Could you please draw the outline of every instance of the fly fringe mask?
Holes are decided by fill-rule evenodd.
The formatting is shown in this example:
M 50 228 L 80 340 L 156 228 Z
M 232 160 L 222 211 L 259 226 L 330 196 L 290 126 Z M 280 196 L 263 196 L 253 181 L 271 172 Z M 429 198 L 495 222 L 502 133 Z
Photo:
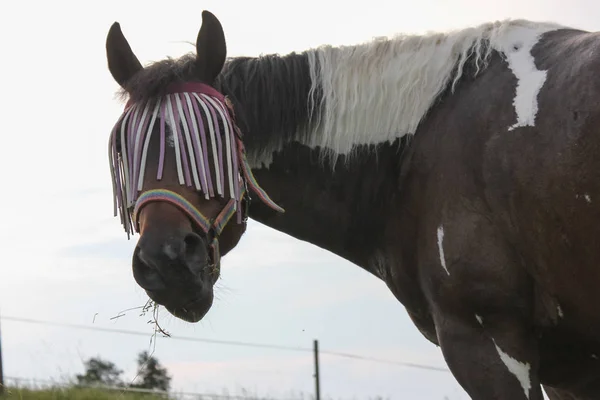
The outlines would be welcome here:
M 239 224 L 246 221 L 248 209 L 241 209 L 244 198 L 248 207 L 250 199 L 250 191 L 254 192 L 263 202 L 277 212 L 285 212 L 282 208 L 275 204 L 256 182 L 247 161 L 241 133 L 234 120 L 233 107 L 229 100 L 214 88 L 201 83 L 182 83 L 171 85 L 163 96 L 146 101 L 133 103 L 129 102 L 112 130 L 109 141 L 109 159 L 114 201 L 114 216 L 119 215 L 128 238 L 135 232 L 139 232 L 138 216 L 142 207 L 150 202 L 157 201 L 167 202 L 179 208 L 206 234 L 214 251 L 218 254 L 218 236 L 235 213 Z M 179 194 L 165 189 L 144 190 L 143 185 L 147 163 L 157 163 L 156 179 L 160 181 L 163 177 L 165 156 L 169 151 L 174 158 L 179 185 L 193 187 L 207 199 L 228 196 L 228 202 L 218 216 L 213 219 L 206 218 L 190 201 Z M 158 155 L 149 160 L 149 146 L 152 135 L 158 135 L 159 145 Z M 218 256 L 212 260 L 217 265 Z

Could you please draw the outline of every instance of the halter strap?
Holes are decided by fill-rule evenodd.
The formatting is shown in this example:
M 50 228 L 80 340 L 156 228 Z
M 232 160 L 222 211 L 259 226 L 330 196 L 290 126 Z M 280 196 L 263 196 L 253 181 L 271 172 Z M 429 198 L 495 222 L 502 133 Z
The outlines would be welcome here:
M 206 235 L 212 228 L 214 237 L 213 240 L 217 238 L 221 233 L 226 225 L 236 212 L 237 208 L 237 203 L 234 199 L 230 199 L 218 215 L 211 221 L 200 212 L 195 206 L 182 196 L 175 192 L 164 189 L 153 189 L 145 192 L 138 198 L 133 213 L 133 220 L 137 231 L 139 231 L 138 219 L 140 211 L 144 205 L 153 202 L 166 202 L 175 206 L 181 210 L 199 226 Z M 245 192 L 245 188 L 241 187 L 240 189 L 242 197 Z
M 212 226 L 213 233 L 212 238 L 206 237 L 210 241 L 209 246 L 212 252 L 213 268 L 217 268 L 220 264 L 220 254 L 219 237 L 225 226 L 235 213 L 237 203 L 235 199 L 230 199 L 226 205 L 212 222 L 199 211 L 187 200 L 182 196 L 177 193 L 164 189 L 153 189 L 145 192 L 139 197 L 134 208 L 133 217 L 134 225 L 139 232 L 138 219 L 139 213 L 144 205 L 153 202 L 166 202 L 179 208 L 195 222 L 204 232 L 208 236 Z M 240 191 L 242 197 L 245 193 L 245 187 L 241 186 Z
M 133 214 L 133 220 L 137 231 L 139 231 L 138 218 L 141 208 L 145 205 L 152 202 L 166 202 L 176 206 L 186 214 L 206 233 L 208 233 L 210 226 L 210 221 L 191 204 L 187 199 L 175 192 L 164 189 L 152 189 L 154 190 L 149 190 L 140 195 L 136 203 Z

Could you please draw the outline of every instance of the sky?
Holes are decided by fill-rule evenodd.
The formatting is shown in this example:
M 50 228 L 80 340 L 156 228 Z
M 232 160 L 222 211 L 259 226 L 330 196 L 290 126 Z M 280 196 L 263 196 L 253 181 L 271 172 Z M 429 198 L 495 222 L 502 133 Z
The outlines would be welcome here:
M 367 3 L 315 0 L 287 2 L 273 0 L 183 1 L 20 1 L 0 4 L 0 48 L 2 52 L 2 154 L 0 164 L 3 194 L 0 198 L 0 249 L 0 315 L 145 332 L 147 337 L 30 324 L 2 318 L 2 352 L 5 376 L 57 380 L 83 372 L 82 360 L 98 355 L 122 368 L 126 379 L 134 377 L 137 352 L 150 349 L 151 328 L 146 317 L 134 310 L 117 319 L 110 319 L 126 309 L 143 305 L 148 298 L 132 279 L 130 258 L 137 236 L 128 241 L 117 218 L 113 217 L 107 146 L 109 131 L 123 108 L 114 95 L 118 87 L 106 69 L 105 40 L 110 25 L 118 20 L 135 53 L 143 64 L 169 56 L 176 57 L 192 50 L 204 8 L 215 13 L 224 26 L 230 56 L 286 53 L 324 44 L 353 44 L 379 36 L 460 28 L 504 18 L 522 18 L 559 23 L 593 31 L 600 30 L 600 3 L 595 0 L 471 0 L 371 1 Z M 216 302 L 204 321 L 190 325 L 161 310 L 158 322 L 174 336 L 253 342 L 308 348 L 318 338 L 321 349 L 399 361 L 446 367 L 439 349 L 424 339 L 385 285 L 367 272 L 332 254 L 252 221 L 239 246 L 223 260 Z M 299 393 L 313 394 L 313 361 L 311 353 L 203 343 L 159 338 L 153 352 L 173 377 L 172 386 L 175 391 L 249 393 L 287 398 Z M 412 400 L 461 400 L 469 398 L 449 373 L 321 355 L 321 389 L 325 398 L 367 399 L 375 396 Z

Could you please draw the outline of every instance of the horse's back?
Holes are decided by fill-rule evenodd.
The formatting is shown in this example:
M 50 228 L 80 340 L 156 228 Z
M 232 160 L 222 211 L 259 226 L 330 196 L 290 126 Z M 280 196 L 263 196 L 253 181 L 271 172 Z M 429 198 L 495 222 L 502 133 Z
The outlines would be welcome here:
M 453 93 L 447 93 L 425 120 L 416 134 L 405 165 L 407 210 L 417 217 L 418 231 L 430 232 L 427 245 L 419 245 L 432 263 L 443 264 L 432 272 L 420 265 L 422 278 L 426 281 L 454 281 L 446 289 L 440 284 L 429 290 L 436 297 L 439 290 L 455 290 L 456 299 L 468 297 L 485 302 L 488 295 L 496 296 L 496 302 L 514 302 L 515 310 L 531 308 L 532 325 L 538 330 L 540 339 L 541 375 L 546 383 L 599 386 L 600 316 L 596 308 L 600 301 L 600 121 L 600 35 L 571 30 L 560 30 L 546 33 L 532 49 L 534 68 L 527 69 L 527 59 L 520 59 L 512 63 L 495 53 L 488 67 L 475 79 L 464 79 Z M 479 260 L 484 259 L 487 247 L 490 251 L 489 263 L 468 264 L 453 268 L 450 258 L 468 260 L 471 256 L 460 252 L 475 251 Z M 450 231 L 453 222 L 447 218 L 450 213 L 462 228 Z M 475 288 L 468 279 L 480 279 L 483 286 Z M 484 268 L 494 269 L 486 278 L 481 275 Z M 455 246 L 459 234 L 464 242 Z M 510 249 L 499 257 L 502 248 Z M 437 227 L 437 245 L 433 239 Z M 415 259 L 425 259 L 420 253 Z M 521 280 L 513 286 L 511 280 Z
M 600 51 L 600 36 L 572 31 L 549 32 L 532 52 L 538 69 L 546 72 L 546 78 L 537 98 L 538 109 L 534 125 L 491 133 L 485 149 L 486 166 L 484 170 L 488 201 L 500 219 L 506 234 L 522 255 L 529 272 L 538 284 L 558 301 L 561 318 L 580 327 L 576 329 L 589 330 L 589 337 L 600 337 L 600 315 L 593 305 L 600 303 L 600 292 L 597 288 L 600 281 Z

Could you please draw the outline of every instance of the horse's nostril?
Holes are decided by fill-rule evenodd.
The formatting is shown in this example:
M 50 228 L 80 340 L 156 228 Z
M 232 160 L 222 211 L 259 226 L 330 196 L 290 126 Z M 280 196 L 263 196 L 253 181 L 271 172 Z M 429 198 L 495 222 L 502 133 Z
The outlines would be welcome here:
M 188 268 L 196 264 L 203 264 L 206 260 L 206 248 L 204 240 L 198 235 L 194 233 L 188 233 L 184 238 L 185 251 L 184 253 L 185 259 L 188 264 Z
M 138 250 L 134 256 L 133 268 L 134 278 L 140 286 L 146 290 L 160 290 L 164 288 L 165 284 L 157 269 L 147 258 L 142 250 Z
M 190 233 L 185 236 L 184 240 L 185 248 L 185 253 L 186 257 L 192 256 L 199 250 L 200 246 L 203 246 L 203 242 L 202 238 L 198 235 L 194 233 Z

